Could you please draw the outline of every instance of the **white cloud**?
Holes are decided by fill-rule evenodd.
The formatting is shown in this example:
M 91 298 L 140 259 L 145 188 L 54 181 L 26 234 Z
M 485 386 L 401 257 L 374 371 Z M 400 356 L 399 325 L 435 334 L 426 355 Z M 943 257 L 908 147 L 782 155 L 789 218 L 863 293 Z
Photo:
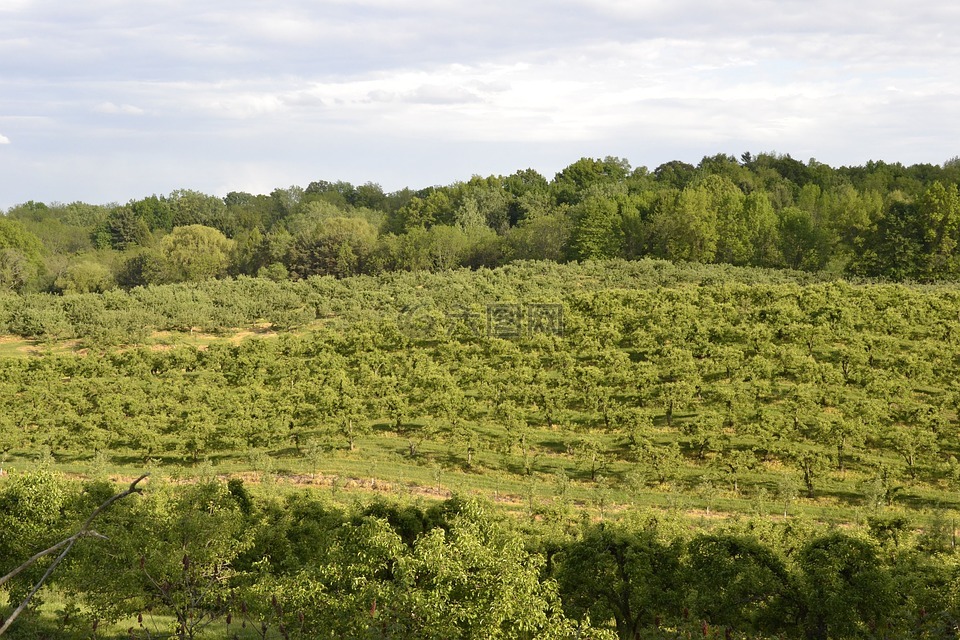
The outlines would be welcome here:
M 9 138 L 1 134 L 0 135 L 0 145 L 12 144 Z
M 440 105 L 454 105 L 474 103 L 483 101 L 478 95 L 460 86 L 434 85 L 427 84 L 419 87 L 405 97 L 408 101 L 416 103 Z
M 45 0 L 0 0 L 0 125 L 17 140 L 15 163 L 0 169 L 20 191 L 3 194 L 10 198 L 75 200 L 68 190 L 124 184 L 147 193 L 180 187 L 175 176 L 203 176 L 209 187 L 259 185 L 286 170 L 319 179 L 320 155 L 336 159 L 327 170 L 355 167 L 361 181 L 390 179 L 413 186 L 440 182 L 453 171 L 482 172 L 484 167 L 524 168 L 534 160 L 559 169 L 585 154 L 625 156 L 635 164 L 655 165 L 674 158 L 697 162 L 702 155 L 774 149 L 839 165 L 871 160 L 939 162 L 957 153 L 950 143 L 960 137 L 960 126 L 952 116 L 960 106 L 955 70 L 960 64 L 960 44 L 944 26 L 960 21 L 960 3 L 928 3 L 905 12 L 896 0 L 877 0 L 870 6 L 821 0 L 733 0 L 723 5 L 702 0 L 486 0 L 335 0 L 311 1 L 211 0 L 200 5 L 183 0 L 137 3 L 103 0 L 74 5 Z M 59 180 L 34 180 L 47 167 L 65 166 L 72 148 L 90 149 L 90 172 L 81 181 L 66 169 Z M 107 164 L 92 158 L 135 157 L 148 145 L 158 164 L 149 169 L 141 162 Z M 425 150 L 415 163 L 407 159 L 413 147 Z M 164 175 L 171 185 L 150 185 Z M 64 192 L 29 192 L 52 186 Z M 299 157 L 291 149 L 315 150 Z
M 105 114 L 139 115 L 144 115 L 144 110 L 138 107 L 128 104 L 122 104 L 118 105 L 111 102 L 102 102 L 94 107 L 94 111 Z
M 0 4 L 0 13 L 14 13 L 30 7 L 34 0 L 4 0 L 4 2 Z
M 243 92 L 235 93 L 225 92 L 221 94 L 207 95 L 200 100 L 200 105 L 208 112 L 219 117 L 245 119 L 283 111 L 285 105 L 281 96 L 272 94 L 268 92 L 260 93 L 249 93 Z

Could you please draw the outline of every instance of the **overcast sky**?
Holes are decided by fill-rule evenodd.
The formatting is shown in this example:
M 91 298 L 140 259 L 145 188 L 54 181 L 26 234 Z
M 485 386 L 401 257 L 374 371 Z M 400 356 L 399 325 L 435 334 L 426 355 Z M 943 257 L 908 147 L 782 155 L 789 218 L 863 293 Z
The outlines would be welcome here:
M 0 0 L 0 210 L 27 200 L 94 203 L 121 202 L 183 188 L 219 195 L 235 190 L 257 193 L 320 179 L 380 183 L 386 191 L 456 182 L 477 174 L 507 174 L 530 167 L 549 177 L 581 157 L 619 156 L 651 169 L 674 158 L 696 164 L 705 154 L 774 151 L 839 166 L 875 160 L 939 164 L 960 154 L 960 2 L 845 0 L 342 0 Z

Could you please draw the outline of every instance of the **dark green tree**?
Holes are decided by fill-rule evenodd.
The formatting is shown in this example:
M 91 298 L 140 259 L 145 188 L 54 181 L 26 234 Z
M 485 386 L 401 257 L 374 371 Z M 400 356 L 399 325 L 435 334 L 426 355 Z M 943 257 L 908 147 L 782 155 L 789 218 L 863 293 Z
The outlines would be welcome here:
M 634 640 L 646 632 L 655 632 L 660 624 L 665 626 L 678 619 L 681 606 L 681 571 L 679 546 L 666 544 L 659 540 L 655 528 L 637 531 L 622 525 L 601 524 L 585 529 L 582 538 L 564 547 L 556 562 L 556 574 L 565 611 L 573 618 L 583 620 L 587 615 L 594 624 L 614 620 L 619 638 L 623 640 Z
M 842 533 L 836 532 L 817 537 L 807 542 L 798 555 L 797 562 L 800 570 L 801 622 L 806 637 L 810 640 L 824 640 L 828 638 L 875 637 L 884 634 L 884 627 L 895 612 L 891 577 L 881 561 L 874 546 L 870 542 Z

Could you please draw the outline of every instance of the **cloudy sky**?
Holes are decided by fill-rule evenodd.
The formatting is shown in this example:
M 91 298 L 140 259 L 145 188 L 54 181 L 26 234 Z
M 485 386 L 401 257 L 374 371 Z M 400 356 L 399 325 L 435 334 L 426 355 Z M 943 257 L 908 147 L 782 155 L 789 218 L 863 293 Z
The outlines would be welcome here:
M 581 157 L 619 156 L 651 169 L 674 158 L 696 164 L 705 154 L 774 151 L 834 165 L 858 165 L 870 160 L 941 163 L 960 154 L 960 40 L 953 35 L 960 18 L 960 3 L 942 1 L 842 0 L 341 0 L 0 0 L 0 210 L 24 201 L 108 203 L 188 188 L 222 196 L 233 189 L 258 193 L 319 179 L 380 183 L 386 191 L 466 180 L 472 175 L 507 174 L 530 166 L 548 177 Z

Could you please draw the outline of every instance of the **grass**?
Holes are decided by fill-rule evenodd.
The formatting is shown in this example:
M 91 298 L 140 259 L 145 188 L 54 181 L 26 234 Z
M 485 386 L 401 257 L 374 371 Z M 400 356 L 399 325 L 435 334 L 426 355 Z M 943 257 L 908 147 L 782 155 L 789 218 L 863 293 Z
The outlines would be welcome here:
M 78 608 L 68 597 L 58 591 L 44 588 L 39 595 L 40 605 L 29 609 L 19 616 L 5 636 L 11 640 L 109 640 L 152 639 L 172 637 L 176 626 L 176 620 L 174 616 L 146 613 L 140 618 L 134 616 L 113 622 L 94 621 L 90 611 Z M 234 620 L 228 625 L 222 617 L 203 627 L 201 635 L 205 640 L 251 640 L 264 638 L 256 630 L 253 621 Z M 5 601 L 7 595 L 0 591 L 0 621 L 12 612 L 13 607 Z M 280 637 L 273 629 L 268 638 Z
M 212 453 L 200 464 L 191 464 L 172 452 L 144 464 L 134 451 L 117 451 L 109 455 L 67 454 L 55 456 L 54 467 L 69 476 L 131 479 L 143 472 L 184 480 L 208 474 L 242 478 L 249 483 L 274 487 L 277 491 L 327 491 L 346 501 L 371 499 L 377 495 L 441 501 L 456 492 L 486 497 L 519 517 L 562 503 L 593 518 L 631 508 L 650 508 L 686 512 L 695 518 L 708 511 L 713 518 L 753 514 L 776 515 L 787 502 L 789 514 L 837 523 L 857 523 L 876 510 L 867 505 L 863 487 L 871 478 L 863 469 L 828 470 L 818 479 L 814 498 L 805 497 L 802 487 L 783 495 L 783 477 L 797 477 L 776 463 L 761 463 L 755 469 L 739 473 L 736 491 L 731 477 L 711 464 L 712 453 L 703 463 L 687 459 L 670 482 L 659 484 L 638 463 L 612 457 L 592 481 L 586 464 L 557 450 L 558 432 L 544 429 L 533 432 L 531 440 L 538 447 L 529 476 L 518 451 L 478 450 L 468 468 L 462 448 L 440 441 L 423 441 L 416 457 L 409 457 L 407 439 L 380 429 L 357 439 L 355 451 L 333 445 L 299 453 L 291 447 L 275 452 L 232 450 Z M 904 481 L 893 506 L 880 509 L 902 512 L 919 528 L 937 511 L 960 509 L 960 493 L 951 488 Z M 34 468 L 39 453 L 19 450 L 0 464 L 9 473 Z M 619 444 L 615 435 L 601 436 L 602 445 L 614 450 Z

